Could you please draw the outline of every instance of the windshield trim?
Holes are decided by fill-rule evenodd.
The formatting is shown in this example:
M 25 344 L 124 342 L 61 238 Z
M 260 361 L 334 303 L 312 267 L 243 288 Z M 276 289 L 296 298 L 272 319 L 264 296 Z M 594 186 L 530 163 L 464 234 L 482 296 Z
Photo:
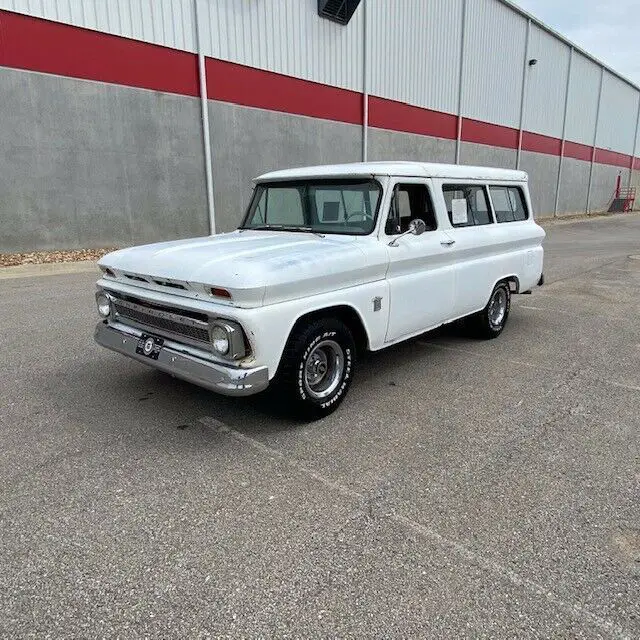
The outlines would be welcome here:
M 384 189 L 382 183 L 375 176 L 339 176 L 328 178 L 303 178 L 287 180 L 274 180 L 257 182 L 254 188 L 251 199 L 238 229 L 246 231 L 257 230 L 254 226 L 247 226 L 248 219 L 252 214 L 259 187 L 298 187 L 302 185 L 323 185 L 350 184 L 359 183 L 376 185 L 379 195 L 374 214 L 371 230 L 367 232 L 352 232 L 334 231 L 302 225 L 294 231 L 290 228 L 277 229 L 276 226 L 268 231 L 283 232 L 304 232 L 325 235 L 337 235 L 357 237 L 364 237 L 372 235 L 376 231 L 378 224 L 378 218 L 384 196 Z

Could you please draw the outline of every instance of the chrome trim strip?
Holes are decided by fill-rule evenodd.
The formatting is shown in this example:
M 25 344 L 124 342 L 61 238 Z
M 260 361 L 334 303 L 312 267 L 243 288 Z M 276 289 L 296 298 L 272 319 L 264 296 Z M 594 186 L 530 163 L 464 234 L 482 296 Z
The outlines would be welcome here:
M 177 323 L 197 327 L 208 331 L 209 326 L 207 322 L 187 317 L 180 314 L 160 310 L 147 306 L 138 304 L 119 298 L 115 298 L 116 304 L 150 315 L 160 318 L 170 320 Z
M 99 322 L 95 328 L 94 339 L 99 345 L 161 370 L 192 383 L 224 395 L 235 396 L 246 396 L 255 394 L 266 389 L 269 383 L 268 368 L 264 366 L 247 369 L 230 367 L 204 360 L 176 350 L 166 344 L 162 348 L 156 361 L 136 353 L 138 338 L 125 331 L 119 330 L 106 322 Z

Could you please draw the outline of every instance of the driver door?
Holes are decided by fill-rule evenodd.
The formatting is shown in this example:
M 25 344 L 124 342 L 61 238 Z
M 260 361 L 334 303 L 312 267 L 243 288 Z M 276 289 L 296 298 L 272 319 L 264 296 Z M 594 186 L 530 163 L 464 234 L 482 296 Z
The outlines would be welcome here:
M 430 181 L 403 179 L 395 184 L 386 222 L 380 238 L 386 242 L 389 261 L 387 276 L 390 294 L 389 313 L 386 342 L 392 342 L 436 327 L 452 319 L 454 299 L 455 255 L 452 236 L 442 229 L 434 210 Z M 420 236 L 409 234 L 399 237 L 408 227 L 411 221 L 418 218 L 426 222 L 426 231 Z

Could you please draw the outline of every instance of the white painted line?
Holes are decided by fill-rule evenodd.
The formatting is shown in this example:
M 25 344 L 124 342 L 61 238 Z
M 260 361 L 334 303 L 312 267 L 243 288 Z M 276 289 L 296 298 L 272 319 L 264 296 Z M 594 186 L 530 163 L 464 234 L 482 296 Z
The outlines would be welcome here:
M 459 542 L 445 537 L 428 527 L 406 516 L 394 512 L 386 516 L 392 521 L 410 530 L 416 534 L 454 552 L 468 563 L 477 566 L 494 575 L 546 600 L 573 617 L 621 640 L 630 640 L 632 635 L 612 621 L 594 614 L 582 605 L 568 602 L 557 596 L 546 587 L 528 578 L 521 576 L 514 571 L 469 549 Z M 366 495 L 345 486 L 303 465 L 296 460 L 261 442 L 229 427 L 217 419 L 210 417 L 203 417 L 198 420 L 205 426 L 245 444 L 270 458 L 281 462 L 346 497 L 367 503 L 368 499 Z
M 554 314 L 558 314 L 571 315 L 571 313 L 565 310 L 559 310 L 551 308 L 547 308 L 525 305 L 518 305 L 514 307 L 518 309 L 523 309 L 549 312 Z

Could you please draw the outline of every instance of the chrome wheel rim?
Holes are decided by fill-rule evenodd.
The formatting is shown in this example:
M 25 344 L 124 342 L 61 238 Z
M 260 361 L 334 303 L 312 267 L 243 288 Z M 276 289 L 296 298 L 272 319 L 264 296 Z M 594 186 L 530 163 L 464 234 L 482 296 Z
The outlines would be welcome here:
M 309 354 L 304 364 L 304 372 L 303 376 L 305 389 L 310 396 L 316 399 L 323 399 L 331 395 L 339 385 L 344 371 L 345 360 L 343 350 L 339 344 L 332 340 L 323 340 L 318 343 Z
M 495 291 L 491 299 L 488 310 L 488 318 L 490 323 L 493 328 L 499 328 L 502 324 L 506 315 L 507 301 L 507 292 L 501 287 Z

